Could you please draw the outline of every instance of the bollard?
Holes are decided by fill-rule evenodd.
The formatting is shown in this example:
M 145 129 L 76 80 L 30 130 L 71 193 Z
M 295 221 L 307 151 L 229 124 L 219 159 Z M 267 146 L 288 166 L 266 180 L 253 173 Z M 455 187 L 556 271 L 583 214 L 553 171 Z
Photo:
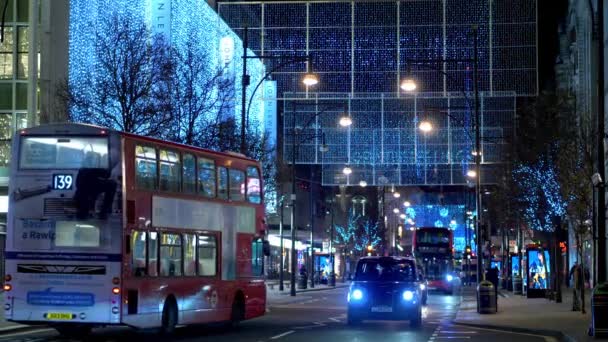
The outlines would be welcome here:
M 497 301 L 496 292 L 494 286 L 491 282 L 487 281 L 482 281 L 477 287 L 477 312 L 481 314 L 482 313 L 497 313 Z
M 519 276 L 517 275 L 513 277 L 512 285 L 513 287 L 513 294 L 516 295 L 521 295 L 522 293 L 522 278 Z
M 592 313 L 591 328 L 591 334 L 596 337 L 604 337 L 608 336 L 608 283 L 596 285 L 592 295 L 591 306 Z

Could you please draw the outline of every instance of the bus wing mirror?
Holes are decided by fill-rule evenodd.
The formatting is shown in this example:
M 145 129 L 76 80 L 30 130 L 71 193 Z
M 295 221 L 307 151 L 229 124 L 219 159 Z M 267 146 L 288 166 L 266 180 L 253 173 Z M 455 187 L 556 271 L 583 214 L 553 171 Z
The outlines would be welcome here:
M 269 241 L 265 240 L 263 242 L 263 252 L 264 256 L 270 256 L 270 245 Z

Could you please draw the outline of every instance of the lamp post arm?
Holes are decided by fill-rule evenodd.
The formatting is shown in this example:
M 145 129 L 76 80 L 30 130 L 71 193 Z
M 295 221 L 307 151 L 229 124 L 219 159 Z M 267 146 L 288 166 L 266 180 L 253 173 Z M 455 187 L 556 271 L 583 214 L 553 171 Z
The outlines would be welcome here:
M 414 60 L 410 60 L 406 59 L 404 62 L 418 65 L 423 67 L 427 69 L 435 71 L 445 76 L 452 81 L 456 82 L 460 81 L 452 75 L 435 66 L 429 64 L 429 61 Z M 456 59 L 446 60 L 441 59 L 437 60 L 431 60 L 430 62 L 444 63 L 453 62 L 464 62 L 475 63 L 475 59 Z M 464 90 L 460 90 L 460 93 L 462 93 L 469 105 L 472 100 L 469 94 Z
M 266 73 L 262 78 L 257 84 L 253 91 L 249 100 L 246 112 L 245 120 L 248 121 L 249 115 L 250 110 L 254 96 L 257 91 L 264 81 L 272 74 L 282 68 L 288 65 L 299 62 L 303 60 L 299 58 L 294 58 L 279 64 Z M 255 56 L 247 56 L 247 58 L 255 58 Z M 276 57 L 274 56 L 266 56 L 266 58 L 271 57 Z M 275 56 L 278 57 L 280 56 Z

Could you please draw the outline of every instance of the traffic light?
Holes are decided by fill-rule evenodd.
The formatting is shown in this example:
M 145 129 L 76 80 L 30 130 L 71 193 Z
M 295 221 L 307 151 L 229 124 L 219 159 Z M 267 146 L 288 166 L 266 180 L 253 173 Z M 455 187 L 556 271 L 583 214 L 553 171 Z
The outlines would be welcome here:
M 465 256 L 470 256 L 472 251 L 471 247 L 470 246 L 466 246 L 465 249 Z

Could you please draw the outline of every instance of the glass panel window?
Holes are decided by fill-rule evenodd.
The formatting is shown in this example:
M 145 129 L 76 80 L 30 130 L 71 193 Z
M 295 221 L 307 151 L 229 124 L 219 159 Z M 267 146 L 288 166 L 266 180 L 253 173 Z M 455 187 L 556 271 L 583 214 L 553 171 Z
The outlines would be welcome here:
M 17 21 L 20 22 L 28 22 L 29 18 L 29 0 L 17 0 Z
M 217 272 L 217 244 L 216 237 L 211 235 L 198 235 L 198 275 L 203 276 L 215 276 Z
M 0 110 L 12 110 L 12 100 L 13 88 L 11 83 L 0 83 Z M 1 75 L 1 71 L 0 69 L 0 73 Z
M 97 248 L 102 247 L 101 243 L 102 243 L 100 231 L 100 228 L 90 223 L 84 224 L 71 221 L 58 221 L 55 226 L 55 238 L 54 243 L 56 247 L 79 247 Z
M 196 193 L 196 178 L 195 161 L 195 157 L 190 154 L 183 154 L 183 192 L 188 193 Z
M 16 83 L 16 98 L 15 109 L 20 110 L 27 110 L 27 99 L 28 87 L 27 83 Z
M 147 146 L 136 146 L 136 183 L 139 189 L 156 189 L 157 185 L 157 169 L 156 152 L 155 148 Z
M 261 203 L 261 183 L 257 167 L 247 167 L 247 197 L 249 202 L 254 203 Z
M 158 232 L 149 232 L 148 243 L 148 252 L 149 256 L 148 261 L 148 276 L 158 276 Z
M 180 157 L 178 153 L 171 151 L 163 150 L 159 150 L 160 162 L 160 190 L 166 191 L 179 192 L 180 188 L 181 179 L 180 178 L 181 173 L 180 168 Z
M 193 234 L 183 234 L 184 244 L 184 276 L 196 276 L 196 236 Z
M 230 199 L 237 201 L 243 201 L 245 198 L 245 174 L 242 170 L 230 169 L 229 172 Z
M 17 28 L 17 79 L 27 79 L 28 75 L 28 59 L 29 37 L 29 28 L 25 26 L 21 26 Z
M 98 168 L 106 169 L 109 167 L 108 158 L 108 142 L 107 138 L 89 137 L 75 137 L 24 137 L 21 141 L 20 167 L 23 169 L 65 169 Z
M 224 199 L 228 199 L 228 171 L 227 169 L 223 167 L 219 167 L 218 170 L 218 198 Z
M 8 1 L 8 5 L 6 11 L 6 22 L 10 22 L 9 23 L 14 21 L 14 10 L 13 12 L 14 6 L 14 1 L 16 0 L 0 0 L 0 6 L 4 6 L 6 3 L 6 1 Z
M 4 27 L 4 42 L 0 44 L 0 79 L 13 79 L 13 51 L 14 37 L 13 32 L 14 32 L 12 27 Z M 0 98 L 2 97 L 0 93 Z
M 182 251 L 181 238 L 179 234 L 167 234 L 163 233 L 161 236 L 160 253 L 160 276 L 182 276 Z
M 27 113 L 17 113 L 16 116 L 16 127 L 17 131 L 19 129 L 27 128 Z
M 0 141 L 0 167 L 5 167 L 9 165 L 11 156 L 10 141 Z
M 212 198 L 216 196 L 216 186 L 215 167 L 215 163 L 213 160 L 199 157 L 198 160 L 198 175 L 199 193 L 204 196 Z
M 146 232 L 138 231 L 133 231 L 131 238 L 132 260 L 132 264 L 131 268 L 134 276 L 139 277 L 147 275 L 146 258 Z
M 12 116 L 11 114 L 7 114 L 1 113 L 0 116 L 0 139 L 9 139 L 11 138 L 13 129 L 12 124 Z

